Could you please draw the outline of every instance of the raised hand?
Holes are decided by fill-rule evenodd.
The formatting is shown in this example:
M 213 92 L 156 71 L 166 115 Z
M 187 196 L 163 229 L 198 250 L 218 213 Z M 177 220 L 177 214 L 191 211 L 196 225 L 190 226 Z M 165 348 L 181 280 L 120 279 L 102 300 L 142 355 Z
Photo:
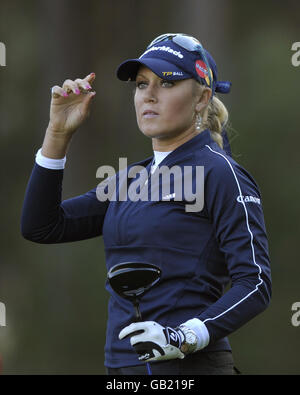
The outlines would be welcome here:
M 51 90 L 52 96 L 50 108 L 50 118 L 48 128 L 49 129 L 56 134 L 60 134 L 64 136 L 68 136 L 72 135 L 85 119 L 89 116 L 90 110 L 91 99 L 95 96 L 96 92 L 92 90 L 92 84 L 95 78 L 95 73 L 91 73 L 83 79 L 78 78 L 74 81 L 70 79 L 66 79 L 61 87 L 57 85 L 53 86 Z

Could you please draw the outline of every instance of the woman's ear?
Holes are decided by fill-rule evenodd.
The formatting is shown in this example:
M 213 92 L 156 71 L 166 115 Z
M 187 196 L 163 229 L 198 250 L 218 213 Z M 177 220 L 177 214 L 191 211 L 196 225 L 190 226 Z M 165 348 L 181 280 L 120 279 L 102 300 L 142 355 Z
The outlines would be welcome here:
M 197 104 L 196 105 L 196 111 L 199 112 L 201 111 L 208 106 L 212 94 L 212 90 L 210 88 L 206 87 L 205 86 L 202 90 L 202 92 L 200 96 L 199 94 L 199 99 Z

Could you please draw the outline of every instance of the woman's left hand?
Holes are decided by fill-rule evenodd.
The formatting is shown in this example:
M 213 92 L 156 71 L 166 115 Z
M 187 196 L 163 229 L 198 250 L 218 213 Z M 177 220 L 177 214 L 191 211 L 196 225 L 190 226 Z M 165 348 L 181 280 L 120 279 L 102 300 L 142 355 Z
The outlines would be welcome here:
M 182 346 L 184 350 L 184 346 L 186 341 L 186 336 L 183 328 L 175 328 L 165 327 L 153 321 L 141 322 L 133 323 L 126 327 L 120 332 L 119 337 L 120 340 L 130 337 L 130 343 L 139 355 L 139 361 L 153 361 L 173 359 L 178 358 L 182 359 L 186 356 L 182 351 Z

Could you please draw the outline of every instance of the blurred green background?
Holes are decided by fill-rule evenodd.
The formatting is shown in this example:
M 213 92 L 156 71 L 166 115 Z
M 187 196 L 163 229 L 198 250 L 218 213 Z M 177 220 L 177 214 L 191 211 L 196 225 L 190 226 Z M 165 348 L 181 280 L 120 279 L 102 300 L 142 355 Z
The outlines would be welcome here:
M 30 1 L 0 0 L 0 41 L 6 44 L 6 67 L 0 67 L 1 203 L 0 301 L 6 305 L 6 327 L 0 327 L 0 351 L 3 361 L 3 374 L 104 374 L 103 357 L 108 296 L 104 288 L 106 273 L 102 238 L 60 245 L 40 245 L 24 240 L 20 233 L 20 217 L 25 189 L 34 161 L 35 152 L 41 147 L 49 116 L 50 88 L 54 85 L 61 85 L 65 79 L 82 78 L 91 72 L 97 73 L 94 87 L 97 93 L 90 116 L 74 137 L 68 156 L 64 179 L 63 199 L 70 198 L 97 186 L 96 170 L 103 163 L 118 168 L 118 157 L 127 157 L 129 163 L 152 155 L 151 141 L 142 135 L 137 128 L 132 100 L 132 88 L 115 78 L 115 69 L 121 61 L 141 54 L 148 42 L 158 35 L 167 32 L 184 32 L 198 37 L 214 56 L 219 70 L 219 78 L 232 81 L 232 93 L 221 97 L 229 111 L 232 130 L 231 142 L 234 158 L 254 176 L 261 189 L 271 257 L 273 282 L 273 298 L 269 309 L 230 336 L 237 367 L 246 374 L 300 374 L 300 327 L 291 325 L 292 303 L 300 301 L 299 222 L 299 102 L 300 68 L 292 65 L 292 43 L 300 41 L 300 1 L 295 1 L 183 0 L 102 0 L 48 0 Z

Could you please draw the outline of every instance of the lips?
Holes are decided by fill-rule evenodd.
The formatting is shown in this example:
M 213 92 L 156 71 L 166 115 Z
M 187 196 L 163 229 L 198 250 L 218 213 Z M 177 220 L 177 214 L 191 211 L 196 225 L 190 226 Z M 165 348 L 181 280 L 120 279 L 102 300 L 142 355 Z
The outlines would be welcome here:
M 146 110 L 145 110 L 142 115 L 143 117 L 148 118 L 153 118 L 158 116 L 159 114 L 156 112 L 152 110 L 148 110 L 150 109 Z

